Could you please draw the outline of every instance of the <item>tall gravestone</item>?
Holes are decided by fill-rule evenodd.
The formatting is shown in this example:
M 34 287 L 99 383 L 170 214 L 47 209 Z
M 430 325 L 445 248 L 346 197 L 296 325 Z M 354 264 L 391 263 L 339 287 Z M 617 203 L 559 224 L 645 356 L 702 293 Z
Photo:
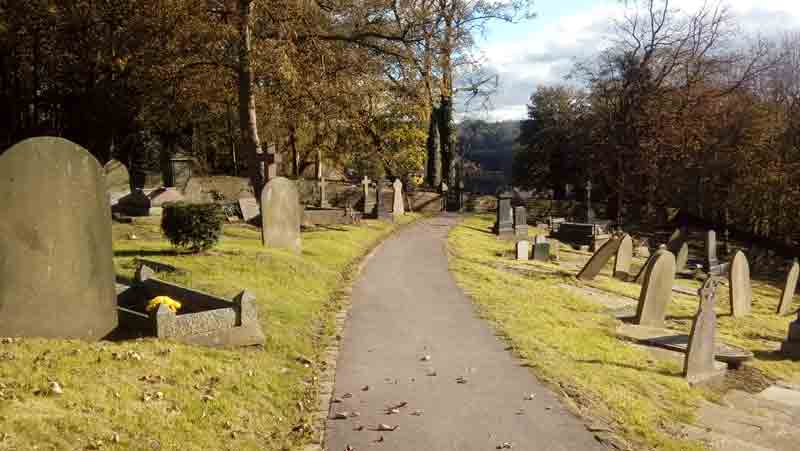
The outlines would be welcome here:
M 778 315 L 785 315 L 789 313 L 795 292 L 798 280 L 798 275 L 800 275 L 800 266 L 795 258 L 791 263 L 787 271 L 786 281 L 785 281 L 777 311 Z
M 403 196 L 403 183 L 398 179 L 396 179 L 393 184 L 393 214 L 395 217 L 404 215 L 405 213 L 404 203 Z
M 514 223 L 514 234 L 516 238 L 527 238 L 528 236 L 527 213 L 525 207 L 521 206 L 518 206 L 513 209 L 514 215 L 513 219 Z
M 715 363 L 716 314 L 714 310 L 714 302 L 716 283 L 713 277 L 709 277 L 699 291 L 700 303 L 698 311 L 693 320 L 684 361 L 683 375 L 691 385 L 699 383 L 720 375 L 725 372 L 717 369 Z
M 543 235 L 538 235 L 534 237 L 533 256 L 533 260 L 537 261 L 548 262 L 550 258 L 550 244 L 547 239 Z
M 374 208 L 374 218 L 381 220 L 385 220 L 392 221 L 392 216 L 388 206 L 383 194 L 383 182 L 380 180 L 375 180 L 375 188 L 376 192 Z
M 261 199 L 262 223 L 262 241 L 265 246 L 273 248 L 288 249 L 296 253 L 301 253 L 302 245 L 300 230 L 302 214 L 298 190 L 294 182 L 284 177 L 275 177 L 267 183 L 262 192 Z
M 129 172 L 125 165 L 120 162 L 120 161 L 112 159 L 103 166 L 107 190 L 110 198 L 111 204 L 115 204 L 120 198 L 131 192 L 131 180 Z
M 614 273 L 614 277 L 623 280 L 627 281 L 630 276 L 630 272 L 633 252 L 633 242 L 631 236 L 627 234 L 621 240 L 616 252 L 615 256 Z
M 361 183 L 363 188 L 363 208 L 362 212 L 365 217 L 371 213 L 373 206 L 371 202 L 370 203 L 369 189 L 371 181 L 368 176 L 364 176 Z
M 712 274 L 714 273 L 714 269 L 720 265 L 717 256 L 717 247 L 716 234 L 714 230 L 709 230 L 706 235 L 705 246 L 705 254 L 704 269 L 707 273 Z
M 511 205 L 512 196 L 510 192 L 503 192 L 497 195 L 498 199 L 496 217 L 496 221 L 494 227 L 494 233 L 498 235 L 501 238 L 510 238 L 514 236 L 514 228 L 513 215 Z
M 796 319 L 789 324 L 788 336 L 786 340 L 782 342 L 780 349 L 781 353 L 789 357 L 795 358 L 800 358 L 800 311 L 798 311 L 798 315 Z
M 103 338 L 117 326 L 117 314 L 110 211 L 104 171 L 95 158 L 79 145 L 61 138 L 42 137 L 25 140 L 0 155 L 0 204 L 3 212 L 0 225 L 0 336 L 31 336 L 72 338 L 94 340 Z
M 578 273 L 577 278 L 583 280 L 591 280 L 595 278 L 606 264 L 616 252 L 621 242 L 621 237 L 617 235 L 614 235 L 593 254 L 582 270 Z
M 751 312 L 752 304 L 752 289 L 751 285 L 749 265 L 746 257 L 742 251 L 737 251 L 732 260 L 729 271 L 730 306 L 732 316 L 737 317 L 742 317 L 747 315 Z
M 679 273 L 685 270 L 689 255 L 689 250 L 688 243 L 683 241 L 677 251 L 676 256 L 676 272 Z
M 664 327 L 664 322 L 667 306 L 671 298 L 671 294 L 675 276 L 675 256 L 666 249 L 661 249 L 653 254 L 652 262 L 646 267 L 645 275 L 638 302 L 635 322 L 639 325 L 653 327 Z

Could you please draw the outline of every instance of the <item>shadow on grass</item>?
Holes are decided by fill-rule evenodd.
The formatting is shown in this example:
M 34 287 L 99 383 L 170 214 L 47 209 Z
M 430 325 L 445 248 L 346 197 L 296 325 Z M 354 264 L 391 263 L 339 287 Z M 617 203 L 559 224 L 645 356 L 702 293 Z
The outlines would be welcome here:
M 114 252 L 114 257 L 133 257 L 156 256 L 177 256 L 185 253 L 174 249 L 162 249 L 160 250 L 119 250 Z
M 648 368 L 627 364 L 608 362 L 606 362 L 594 359 L 592 360 L 586 360 L 576 359 L 575 361 L 578 363 L 592 364 L 596 365 L 607 366 L 607 365 L 614 366 L 621 368 L 630 369 L 642 372 L 653 373 L 672 377 L 681 375 L 679 372 L 673 372 L 661 369 L 659 370 Z
M 491 235 L 495 234 L 490 230 L 488 230 L 470 226 L 465 225 L 462 227 L 473 230 L 487 234 Z
M 762 350 L 752 350 L 753 354 L 756 359 L 764 361 L 776 362 L 783 361 L 796 361 L 800 360 L 800 357 L 793 357 L 783 354 L 778 350 L 772 350 L 768 351 Z

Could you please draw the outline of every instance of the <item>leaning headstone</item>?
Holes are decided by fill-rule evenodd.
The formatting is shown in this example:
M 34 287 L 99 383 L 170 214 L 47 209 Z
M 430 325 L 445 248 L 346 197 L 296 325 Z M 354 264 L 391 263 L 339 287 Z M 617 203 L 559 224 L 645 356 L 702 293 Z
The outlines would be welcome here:
M 709 277 L 699 291 L 700 299 L 699 309 L 693 321 L 684 362 L 683 375 L 690 384 L 696 384 L 724 374 L 724 369 L 718 370 L 715 365 L 715 350 L 716 316 L 714 309 L 714 302 L 716 282 L 713 277 Z
M 650 255 L 647 259 L 645 263 L 642 267 L 639 272 L 634 279 L 634 282 L 638 284 L 643 284 L 647 270 L 650 264 L 651 265 L 658 250 L 665 250 L 667 249 L 665 244 L 661 244 L 656 252 Z
M 511 205 L 512 194 L 508 192 L 503 192 L 498 195 L 498 202 L 496 215 L 496 219 L 493 232 L 501 238 L 511 238 L 514 234 L 514 228 L 513 215 Z
M 527 238 L 528 234 L 527 215 L 525 207 L 519 206 L 514 208 L 513 212 L 514 214 L 513 221 L 514 219 L 514 233 L 515 237 L 520 238 Z
M 685 270 L 688 261 L 689 251 L 688 243 L 683 241 L 677 251 L 676 258 L 676 272 L 679 273 Z
M 750 278 L 749 264 L 746 257 L 742 251 L 737 251 L 732 260 L 729 271 L 730 304 L 732 316 L 737 317 L 743 317 L 750 313 L 752 306 L 752 290 Z
M 117 313 L 112 244 L 111 217 L 104 171 L 95 158 L 82 147 L 65 139 L 50 137 L 41 137 L 22 141 L 0 155 L 0 203 L 3 213 L 0 225 L 0 336 L 9 337 L 31 336 L 96 340 L 104 337 L 117 327 Z
M 668 240 L 667 245 L 667 249 L 674 254 L 677 255 L 682 245 L 686 242 L 687 238 L 687 231 L 679 228 L 674 231 Z
M 653 260 L 647 267 L 637 307 L 635 323 L 643 326 L 656 327 L 664 327 L 666 309 L 671 297 L 672 288 L 675 276 L 675 258 L 673 254 L 664 248 L 653 254 Z
M 789 313 L 798 281 L 798 276 L 800 273 L 800 266 L 797 259 L 794 259 L 788 269 L 785 284 L 781 296 L 777 311 L 778 315 L 785 315 Z
M 395 217 L 404 215 L 405 212 L 403 196 L 403 183 L 397 178 L 393 184 L 393 213 Z
M 528 260 L 530 253 L 530 242 L 525 240 L 521 240 L 516 243 L 516 260 Z
M 103 167 L 108 195 L 112 206 L 116 204 L 121 198 L 127 195 L 131 192 L 130 185 L 130 175 L 126 166 L 117 160 L 112 159 Z
M 577 278 L 583 280 L 591 280 L 595 278 L 606 264 L 616 252 L 621 242 L 621 237 L 617 235 L 613 235 L 604 245 L 593 254 L 582 270 L 578 273 Z
M 630 272 L 633 250 L 633 240 L 627 233 L 622 239 L 617 249 L 615 256 L 614 270 L 613 273 L 615 278 L 627 281 L 630 276 Z
M 246 198 L 240 198 L 238 202 L 244 221 L 249 223 L 255 219 L 260 215 L 260 209 L 257 201 L 255 197 L 250 197 Z
M 294 182 L 283 177 L 276 177 L 269 181 L 263 190 L 261 199 L 262 213 L 262 241 L 265 246 L 273 248 L 288 249 L 299 254 L 302 248 L 300 229 L 302 214 L 298 190 Z

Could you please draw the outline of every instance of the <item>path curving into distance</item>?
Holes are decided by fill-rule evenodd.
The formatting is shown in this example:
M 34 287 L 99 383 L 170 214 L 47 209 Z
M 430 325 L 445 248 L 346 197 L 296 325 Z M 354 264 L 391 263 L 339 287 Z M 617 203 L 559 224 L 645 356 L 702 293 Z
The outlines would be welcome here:
M 579 419 L 566 410 L 552 392 L 537 381 L 533 374 L 508 352 L 489 326 L 476 315 L 472 302 L 460 289 L 449 272 L 445 246 L 448 230 L 459 222 L 458 216 L 442 216 L 418 222 L 389 238 L 368 261 L 353 288 L 351 309 L 345 326 L 337 365 L 334 398 L 328 420 L 325 449 L 331 451 L 355 450 L 410 451 L 489 451 L 509 442 L 515 450 L 605 450 Z M 358 412 L 359 416 L 333 420 L 336 413 Z M 393 431 L 374 431 L 381 424 L 398 428 Z M 387 414 L 387 408 L 406 402 L 405 406 Z

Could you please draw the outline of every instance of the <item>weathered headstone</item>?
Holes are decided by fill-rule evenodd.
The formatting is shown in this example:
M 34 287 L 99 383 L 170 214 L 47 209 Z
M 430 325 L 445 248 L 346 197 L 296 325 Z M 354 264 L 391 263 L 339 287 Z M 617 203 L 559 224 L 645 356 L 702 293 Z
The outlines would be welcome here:
M 441 196 L 441 211 L 446 211 L 447 209 L 447 203 L 449 187 L 448 186 L 443 180 L 441 183 L 440 190 L 442 195 Z
M 548 262 L 550 258 L 550 253 L 551 243 L 548 242 L 546 238 L 538 234 L 535 238 L 533 250 L 533 260 L 537 261 Z
M 717 249 L 716 234 L 714 230 L 709 230 L 706 235 L 705 246 L 705 255 L 704 268 L 707 273 L 713 274 L 713 269 L 719 265 L 719 262 L 717 256 Z
M 514 228 L 513 215 L 511 205 L 511 200 L 512 196 L 510 192 L 503 192 L 498 195 L 498 202 L 496 216 L 496 221 L 494 225 L 494 233 L 498 235 L 501 238 L 509 238 L 514 236 Z
M 732 317 L 743 317 L 750 313 L 752 306 L 752 290 L 750 278 L 749 264 L 745 255 L 742 251 L 737 251 L 732 260 L 729 271 L 730 304 Z
M 318 187 L 320 194 L 320 205 L 319 203 L 320 208 L 329 208 L 330 206 L 327 197 L 327 182 L 324 177 L 318 180 Z
M 653 327 L 664 327 L 664 322 L 667 305 L 671 299 L 672 288 L 675 276 L 675 256 L 666 249 L 661 249 L 653 255 L 653 261 L 647 266 L 638 304 L 635 322 L 639 325 Z
M 725 372 L 716 369 L 715 362 L 716 314 L 714 310 L 714 303 L 716 283 L 713 277 L 709 277 L 705 282 L 699 293 L 701 299 L 698 311 L 693 321 L 684 362 L 683 375 L 690 384 L 696 384 L 721 375 Z
M 790 323 L 787 339 L 781 343 L 780 353 L 792 358 L 800 358 L 800 311 L 798 311 L 798 315 L 796 319 Z
M 130 175 L 126 166 L 117 160 L 112 159 L 103 167 L 107 189 L 112 206 L 121 198 L 131 192 L 130 186 L 131 184 Z
M 404 215 L 405 211 L 403 195 L 403 184 L 400 179 L 396 179 L 393 184 L 393 213 L 395 217 Z
M 595 278 L 606 264 L 616 252 L 621 242 L 621 237 L 617 235 L 613 235 L 604 245 L 593 254 L 582 270 L 578 273 L 577 278 L 583 280 L 591 280 Z
M 514 218 L 514 233 L 515 237 L 520 238 L 527 238 L 528 236 L 527 213 L 525 207 L 521 206 L 518 206 L 513 208 Z
M 789 313 L 794 296 L 798 280 L 798 276 L 800 273 L 800 266 L 797 259 L 794 259 L 791 263 L 788 269 L 785 284 L 783 288 L 779 304 L 776 312 L 780 315 L 785 315 Z
M 363 188 L 363 212 L 364 216 L 369 215 L 372 211 L 372 206 L 369 200 L 370 198 L 369 193 L 369 189 L 371 181 L 368 176 L 364 176 L 361 183 Z
M 665 250 L 667 249 L 665 244 L 660 244 L 656 253 L 649 255 L 649 256 L 637 275 L 634 279 L 634 282 L 643 285 L 648 266 L 654 261 L 655 254 L 660 250 Z
M 613 270 L 614 277 L 623 280 L 627 280 L 630 276 L 630 272 L 633 250 L 633 242 L 631 236 L 626 234 L 621 240 L 615 255 L 614 272 Z
M 294 182 L 283 177 L 276 177 L 268 182 L 263 190 L 261 199 L 262 213 L 262 241 L 266 247 L 288 249 L 297 253 L 301 253 L 302 245 L 300 231 L 302 214 L 298 190 Z
M 383 187 L 384 183 L 380 180 L 375 180 L 375 188 L 376 192 L 374 208 L 374 217 L 377 219 L 387 221 L 391 221 L 393 218 L 383 194 Z
M 689 251 L 688 243 L 683 241 L 677 251 L 676 258 L 676 272 L 680 273 L 685 269 L 688 261 Z
M 260 209 L 257 201 L 255 197 L 250 197 L 246 198 L 240 198 L 238 201 L 239 206 L 243 216 L 243 220 L 248 223 L 256 218 L 260 215 Z
M 22 141 L 0 155 L 0 203 L 3 213 L 0 225 L 0 337 L 32 336 L 72 338 L 95 340 L 103 338 L 117 327 L 117 314 L 110 211 L 104 171 L 92 155 L 80 146 L 64 139 L 51 137 L 41 137 Z
M 526 240 L 521 240 L 516 243 L 516 260 L 529 260 L 530 252 L 530 242 Z
M 685 229 L 677 228 L 671 235 L 667 242 L 667 249 L 674 254 L 677 255 L 681 247 L 686 241 L 688 237 L 688 233 Z
M 551 238 L 549 241 L 550 246 L 549 247 L 549 251 L 552 259 L 556 261 L 560 261 L 560 242 L 557 240 Z

